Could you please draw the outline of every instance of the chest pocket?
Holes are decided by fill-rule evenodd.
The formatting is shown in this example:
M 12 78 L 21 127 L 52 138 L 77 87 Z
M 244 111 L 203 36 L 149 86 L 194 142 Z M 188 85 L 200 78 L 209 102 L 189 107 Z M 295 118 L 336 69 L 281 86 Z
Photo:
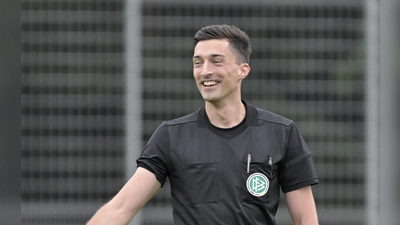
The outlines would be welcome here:
M 279 199 L 279 187 L 277 174 L 279 169 L 277 164 L 271 165 L 267 163 L 261 162 L 251 162 L 250 164 L 249 173 L 247 173 L 247 163 L 242 164 L 244 176 L 242 176 L 246 178 L 241 186 L 241 194 L 242 192 L 241 200 L 242 202 L 251 203 L 262 203 L 275 202 L 276 199 Z M 266 177 L 267 181 L 266 181 L 261 177 L 257 178 L 254 173 L 261 173 Z M 266 191 L 266 193 L 262 195 L 263 191 Z M 255 196 L 260 194 L 263 196 Z
M 184 166 L 183 173 L 184 193 L 191 203 L 194 204 L 210 203 L 217 202 L 219 198 L 219 192 L 217 174 L 217 163 L 204 163 L 202 164 L 189 164 Z

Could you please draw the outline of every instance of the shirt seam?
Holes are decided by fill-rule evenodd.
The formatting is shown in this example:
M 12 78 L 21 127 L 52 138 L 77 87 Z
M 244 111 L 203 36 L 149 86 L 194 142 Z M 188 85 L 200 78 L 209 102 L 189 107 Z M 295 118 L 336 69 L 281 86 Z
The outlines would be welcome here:
M 287 127 L 288 127 L 292 126 L 293 122 L 292 120 L 290 124 L 286 124 L 281 122 L 276 122 L 264 119 L 259 118 L 260 121 L 268 122 L 269 123 L 281 125 Z

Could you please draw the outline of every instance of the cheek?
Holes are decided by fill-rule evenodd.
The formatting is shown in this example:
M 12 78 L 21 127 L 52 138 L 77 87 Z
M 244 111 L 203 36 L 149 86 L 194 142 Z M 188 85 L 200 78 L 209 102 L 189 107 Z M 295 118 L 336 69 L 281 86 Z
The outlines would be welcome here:
M 193 76 L 197 79 L 199 79 L 201 77 L 202 69 L 200 68 L 193 68 L 192 72 L 193 70 Z
M 202 76 L 200 76 L 196 73 L 194 71 L 193 76 L 193 77 L 196 83 L 197 84 L 201 77 Z

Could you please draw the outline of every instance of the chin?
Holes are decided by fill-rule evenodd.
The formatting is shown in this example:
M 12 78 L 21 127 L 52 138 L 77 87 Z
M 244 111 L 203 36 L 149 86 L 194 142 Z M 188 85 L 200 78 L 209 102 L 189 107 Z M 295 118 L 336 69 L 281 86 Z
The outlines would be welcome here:
M 213 102 L 217 100 L 216 98 L 213 98 L 209 96 L 202 96 L 203 100 L 209 102 Z

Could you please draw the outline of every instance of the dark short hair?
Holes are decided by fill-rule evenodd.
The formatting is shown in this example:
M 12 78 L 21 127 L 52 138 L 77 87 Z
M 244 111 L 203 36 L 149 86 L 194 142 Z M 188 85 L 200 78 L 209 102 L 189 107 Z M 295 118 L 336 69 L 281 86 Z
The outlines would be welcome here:
M 252 53 L 250 40 L 247 34 L 238 28 L 233 25 L 228 25 L 224 24 L 222 25 L 212 25 L 201 28 L 195 35 L 194 38 L 193 47 L 195 47 L 199 41 L 215 39 L 227 39 L 230 44 L 237 53 L 238 55 L 237 59 L 237 63 L 249 63 L 251 52 Z

